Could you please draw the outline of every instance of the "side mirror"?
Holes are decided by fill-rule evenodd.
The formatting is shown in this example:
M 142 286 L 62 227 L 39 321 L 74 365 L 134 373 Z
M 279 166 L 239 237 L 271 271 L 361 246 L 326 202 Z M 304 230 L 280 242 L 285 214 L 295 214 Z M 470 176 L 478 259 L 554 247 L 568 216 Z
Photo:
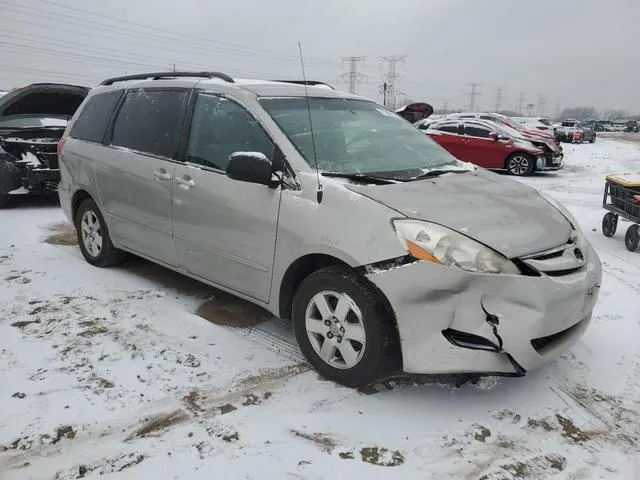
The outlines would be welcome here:
M 260 152 L 235 152 L 230 155 L 226 171 L 226 175 L 231 179 L 244 182 L 265 185 L 275 189 L 280 183 L 280 179 L 274 179 L 272 165 L 264 154 Z
M 489 133 L 489 137 L 493 139 L 494 141 L 498 141 L 500 139 L 500 135 L 496 132 L 493 132 L 493 131 Z

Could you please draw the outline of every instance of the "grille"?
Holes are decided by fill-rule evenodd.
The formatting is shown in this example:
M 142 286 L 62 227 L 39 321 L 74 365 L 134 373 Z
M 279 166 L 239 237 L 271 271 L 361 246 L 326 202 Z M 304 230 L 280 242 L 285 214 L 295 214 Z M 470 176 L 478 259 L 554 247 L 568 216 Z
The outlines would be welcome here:
M 584 253 L 577 245 L 577 232 L 574 231 L 566 244 L 535 254 L 526 256 L 519 259 L 520 262 L 528 267 L 535 272 L 557 277 L 572 274 L 582 269 L 586 262 Z

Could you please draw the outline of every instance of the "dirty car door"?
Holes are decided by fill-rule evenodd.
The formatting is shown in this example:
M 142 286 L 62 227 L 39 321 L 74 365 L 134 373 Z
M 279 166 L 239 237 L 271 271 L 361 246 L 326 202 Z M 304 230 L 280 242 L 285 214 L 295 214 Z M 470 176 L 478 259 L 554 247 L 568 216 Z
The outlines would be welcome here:
M 177 264 L 171 221 L 171 186 L 178 153 L 178 145 L 188 91 L 184 89 L 138 89 L 129 91 L 115 119 L 110 147 L 94 147 L 105 150 L 92 157 L 97 159 L 94 165 L 102 206 L 114 240 L 126 248 L 172 266 Z
M 192 274 L 264 302 L 269 298 L 281 189 L 231 180 L 225 173 L 230 154 L 240 151 L 264 153 L 271 161 L 275 145 L 251 114 L 235 101 L 214 94 L 198 93 L 194 105 L 187 147 L 185 163 L 178 166 L 175 173 L 173 215 L 175 241 L 181 266 Z

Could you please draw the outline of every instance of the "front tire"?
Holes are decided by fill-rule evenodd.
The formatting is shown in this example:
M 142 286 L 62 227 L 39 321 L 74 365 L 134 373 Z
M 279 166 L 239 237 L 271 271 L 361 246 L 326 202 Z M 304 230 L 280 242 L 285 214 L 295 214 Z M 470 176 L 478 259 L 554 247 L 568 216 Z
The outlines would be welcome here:
M 640 251 L 640 227 L 637 225 L 631 225 L 627 230 L 625 237 L 625 244 L 627 249 L 631 252 L 635 252 Z
M 615 234 L 617 229 L 618 217 L 617 215 L 611 212 L 609 212 L 604 215 L 602 222 L 602 231 L 605 237 L 613 237 Z
M 81 203 L 76 214 L 75 225 L 79 245 L 82 253 L 87 262 L 98 267 L 107 267 L 115 265 L 121 262 L 123 258 L 123 252 L 112 245 L 106 223 L 96 203 L 91 199 L 86 199 Z
M 505 165 L 507 170 L 511 175 L 520 176 L 526 176 L 531 175 L 535 167 L 535 161 L 533 157 L 527 154 L 523 153 L 515 153 L 508 157 Z
M 317 271 L 308 276 L 301 284 L 294 298 L 292 316 L 296 338 L 302 352 L 311 365 L 325 378 L 349 387 L 358 387 L 371 383 L 380 377 L 388 367 L 391 359 L 392 335 L 391 320 L 370 286 L 359 276 L 346 268 L 338 267 L 329 267 Z

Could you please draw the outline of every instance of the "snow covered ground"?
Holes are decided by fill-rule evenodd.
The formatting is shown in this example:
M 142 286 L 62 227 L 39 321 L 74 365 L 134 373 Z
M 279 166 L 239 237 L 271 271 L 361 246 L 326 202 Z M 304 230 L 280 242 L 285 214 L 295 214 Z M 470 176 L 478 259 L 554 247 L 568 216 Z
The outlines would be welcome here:
M 20 207 L 0 212 L 0 476 L 1 480 L 101 478 L 134 479 L 288 478 L 517 479 L 640 479 L 640 256 L 624 249 L 624 222 L 610 240 L 600 233 L 602 191 L 605 173 L 640 171 L 640 144 L 619 139 L 599 139 L 595 145 L 565 145 L 566 169 L 523 180 L 561 200 L 574 213 L 603 260 L 605 275 L 595 318 L 582 340 L 553 366 L 517 379 L 490 377 L 458 387 L 446 378 L 415 383 L 389 382 L 356 392 L 322 380 L 303 362 L 287 326 L 257 308 L 139 259 L 115 269 L 95 269 L 84 262 L 58 207 L 25 199 Z

